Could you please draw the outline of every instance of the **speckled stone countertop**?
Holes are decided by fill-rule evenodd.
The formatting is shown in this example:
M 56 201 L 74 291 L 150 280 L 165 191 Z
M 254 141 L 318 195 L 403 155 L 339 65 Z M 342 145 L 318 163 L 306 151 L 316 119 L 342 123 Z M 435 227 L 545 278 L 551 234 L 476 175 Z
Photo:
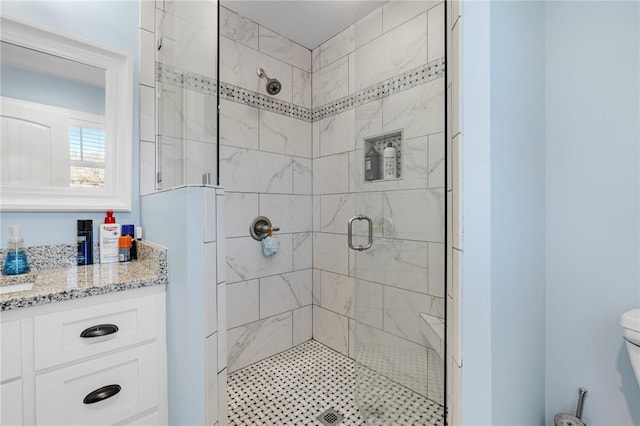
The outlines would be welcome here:
M 138 260 L 122 263 L 97 264 L 84 266 L 76 266 L 76 245 L 66 245 L 31 247 L 25 248 L 32 272 L 25 274 L 10 276 L 0 275 L 0 287 L 18 285 L 33 284 L 32 289 L 0 294 L 0 311 L 3 311 L 114 292 L 167 283 L 167 252 L 164 248 L 145 241 L 138 243 Z M 1 249 L 0 256 L 3 262 L 6 257 L 7 250 Z

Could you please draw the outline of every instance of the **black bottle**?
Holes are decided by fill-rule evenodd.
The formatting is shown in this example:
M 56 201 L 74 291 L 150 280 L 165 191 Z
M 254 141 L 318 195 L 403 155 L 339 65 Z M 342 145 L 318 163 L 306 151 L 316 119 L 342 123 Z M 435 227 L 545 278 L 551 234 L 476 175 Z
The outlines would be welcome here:
M 92 220 L 77 220 L 77 265 L 89 265 L 93 264 L 93 225 Z
M 382 156 L 375 148 L 372 143 L 369 151 L 365 155 L 365 181 L 377 180 L 381 179 L 382 167 Z

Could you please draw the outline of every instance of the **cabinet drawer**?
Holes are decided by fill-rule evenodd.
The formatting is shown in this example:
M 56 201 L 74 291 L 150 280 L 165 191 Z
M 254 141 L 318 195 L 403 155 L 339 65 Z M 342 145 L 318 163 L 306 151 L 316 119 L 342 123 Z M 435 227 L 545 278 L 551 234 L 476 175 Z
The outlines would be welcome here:
M 15 426 L 23 424 L 22 385 L 22 380 L 17 381 L 1 385 L 0 386 L 0 424 L 4 426 Z
M 157 344 L 153 343 L 106 356 L 37 376 L 35 381 L 36 425 L 97 425 L 112 424 L 158 406 Z M 116 385 L 121 389 L 110 392 L 104 387 Z M 87 399 L 91 393 L 94 397 L 91 404 Z M 103 389 L 102 395 L 95 391 Z
M 155 338 L 157 333 L 157 298 L 153 296 L 123 300 L 119 302 L 107 303 L 60 312 L 36 316 L 34 322 L 35 353 L 34 357 L 35 369 L 39 370 L 94 355 L 98 355 L 108 351 Z M 85 330 L 94 336 L 80 337 Z M 103 326 L 99 329 L 91 331 L 94 326 Z
M 20 321 L 13 321 L 0 324 L 0 381 L 7 381 L 21 376 L 21 326 Z

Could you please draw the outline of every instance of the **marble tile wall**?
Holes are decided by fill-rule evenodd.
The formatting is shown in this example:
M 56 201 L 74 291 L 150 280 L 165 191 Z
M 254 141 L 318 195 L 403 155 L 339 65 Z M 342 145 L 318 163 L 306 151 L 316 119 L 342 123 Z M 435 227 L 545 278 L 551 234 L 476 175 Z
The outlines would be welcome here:
M 312 332 L 312 253 L 313 247 L 312 218 L 312 138 L 310 122 L 228 99 L 221 99 L 220 138 L 220 160 L 221 182 L 226 191 L 227 242 L 228 350 L 229 371 L 236 370 L 310 339 Z M 311 108 L 311 51 L 223 7 L 221 11 L 220 73 L 221 81 L 254 92 L 265 94 L 265 80 L 257 78 L 256 69 L 261 66 L 268 75 L 281 81 L 283 88 L 276 98 L 306 108 Z M 280 251 L 272 257 L 262 255 L 261 244 L 250 236 L 249 227 L 253 218 L 260 215 L 269 217 L 274 225 L 282 229 L 274 235 L 280 240 Z
M 440 76 L 313 122 L 313 268 L 313 338 L 351 357 L 441 404 L 444 400 L 444 362 L 427 341 L 420 312 L 444 319 L 445 299 L 444 266 L 445 241 L 444 132 L 444 78 Z M 314 109 L 444 57 L 444 3 L 425 1 L 392 1 L 371 13 L 312 51 L 313 84 L 312 95 Z M 403 130 L 403 179 L 371 182 L 364 182 L 364 138 Z M 350 251 L 346 244 L 347 220 L 360 212 L 373 219 L 374 249 L 361 252 Z M 357 240 L 366 238 L 364 229 L 356 228 Z M 412 353 L 411 360 L 393 354 Z
M 461 222 L 462 214 L 462 180 L 460 163 L 462 156 L 463 142 L 460 83 L 461 79 L 460 52 L 461 54 L 460 39 L 461 27 L 463 23 L 462 2 L 458 0 L 447 0 L 446 29 L 448 36 L 447 51 L 449 60 L 447 85 L 448 101 L 448 138 L 446 145 L 448 152 L 447 158 L 448 182 L 446 190 L 447 202 L 450 207 L 447 212 L 447 278 L 446 292 L 447 314 L 446 332 L 447 336 L 447 388 L 446 395 L 448 410 L 448 424 L 460 425 L 460 376 L 462 366 L 461 351 L 462 328 L 461 319 L 461 260 L 463 253 Z

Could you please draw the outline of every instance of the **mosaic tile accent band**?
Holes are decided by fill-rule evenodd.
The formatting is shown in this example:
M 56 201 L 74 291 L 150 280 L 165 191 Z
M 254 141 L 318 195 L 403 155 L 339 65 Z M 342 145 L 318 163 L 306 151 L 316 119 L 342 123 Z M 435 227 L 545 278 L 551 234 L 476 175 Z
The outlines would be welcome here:
M 444 57 L 436 60 L 363 89 L 355 93 L 313 109 L 306 108 L 298 105 L 223 82 L 220 83 L 220 98 L 309 122 L 314 122 L 409 89 L 444 76 L 445 66 Z M 208 95 L 215 96 L 217 91 L 217 80 L 193 73 L 168 65 L 156 62 L 156 81 L 178 87 L 196 91 Z

